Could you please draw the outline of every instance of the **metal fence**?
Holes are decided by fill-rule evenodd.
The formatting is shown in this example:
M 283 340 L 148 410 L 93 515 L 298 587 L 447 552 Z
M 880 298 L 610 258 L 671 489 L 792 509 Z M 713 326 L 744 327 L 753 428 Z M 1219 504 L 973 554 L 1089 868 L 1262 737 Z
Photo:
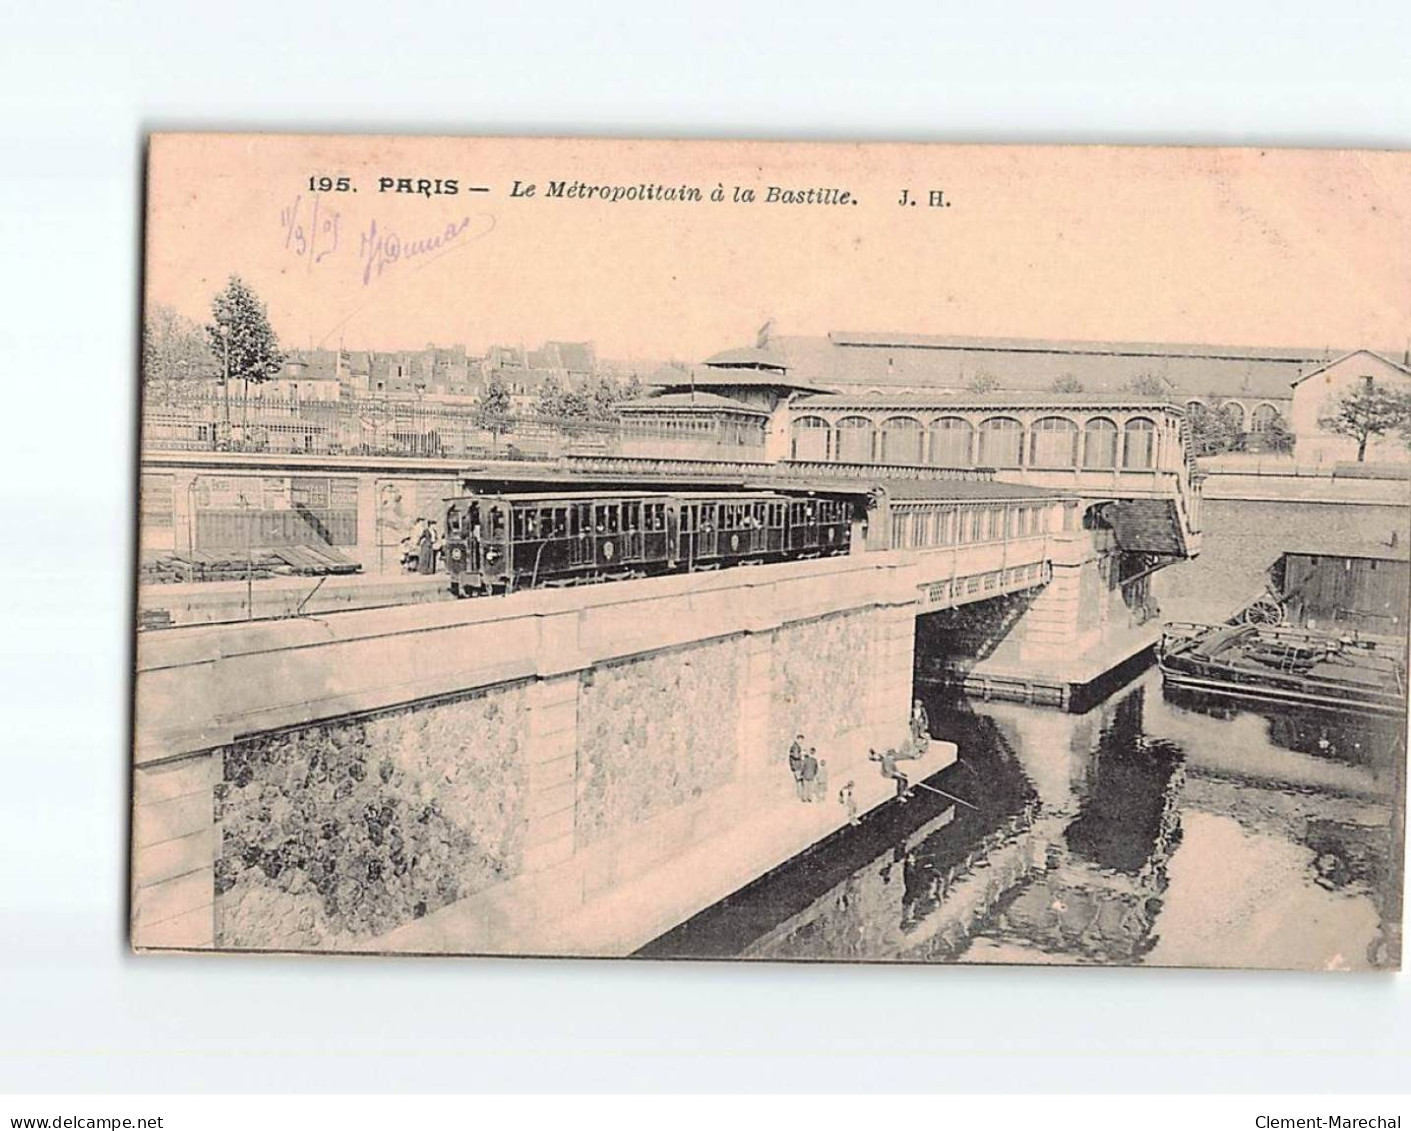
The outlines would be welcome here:
M 304 400 L 265 396 L 243 396 L 237 387 L 227 397 L 219 393 L 168 391 L 148 395 L 143 412 L 143 446 L 148 450 L 273 452 L 287 454 L 393 456 L 456 460 L 467 458 L 555 458 L 568 453 L 618 454 L 659 443 L 680 451 L 683 444 L 697 453 L 752 450 L 722 433 L 706 432 L 685 442 L 680 432 L 665 425 L 658 429 L 635 420 L 628 431 L 617 418 L 550 417 L 522 412 L 487 421 L 472 403 L 450 403 L 412 398 L 346 397 L 335 400 Z

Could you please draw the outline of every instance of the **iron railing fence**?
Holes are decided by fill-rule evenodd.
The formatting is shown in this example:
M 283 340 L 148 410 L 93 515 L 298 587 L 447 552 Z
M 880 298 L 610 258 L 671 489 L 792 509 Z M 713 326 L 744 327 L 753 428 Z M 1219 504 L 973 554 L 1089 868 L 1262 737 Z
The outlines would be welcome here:
M 143 444 L 148 450 L 269 452 L 295 454 L 391 456 L 456 459 L 495 456 L 553 458 L 571 452 L 614 454 L 653 442 L 705 452 L 724 451 L 735 453 L 762 451 L 762 443 L 751 443 L 727 423 L 684 431 L 668 422 L 657 425 L 634 419 L 628 427 L 618 418 L 557 417 L 521 411 L 487 419 L 474 404 L 382 397 L 345 397 L 335 400 L 308 400 L 264 395 L 245 397 L 237 386 L 227 396 L 220 392 L 168 389 L 149 393 L 143 409 Z

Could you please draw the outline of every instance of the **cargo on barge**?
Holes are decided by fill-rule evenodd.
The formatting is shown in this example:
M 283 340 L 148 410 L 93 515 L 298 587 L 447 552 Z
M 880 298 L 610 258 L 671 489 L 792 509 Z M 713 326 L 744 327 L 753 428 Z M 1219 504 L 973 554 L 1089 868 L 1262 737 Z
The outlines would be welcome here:
M 1240 698 L 1284 702 L 1343 711 L 1400 714 L 1406 710 L 1406 666 L 1403 652 L 1404 642 L 1337 635 L 1264 624 L 1243 623 L 1215 625 L 1167 624 L 1158 651 L 1159 668 L 1167 685 Z

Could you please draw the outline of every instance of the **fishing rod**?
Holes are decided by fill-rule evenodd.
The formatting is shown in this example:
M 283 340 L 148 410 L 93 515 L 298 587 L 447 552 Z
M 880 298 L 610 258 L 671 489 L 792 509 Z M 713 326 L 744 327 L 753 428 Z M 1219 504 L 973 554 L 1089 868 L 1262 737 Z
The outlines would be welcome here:
M 913 790 L 918 787 L 929 790 L 934 794 L 939 794 L 943 797 L 951 801 L 956 801 L 970 809 L 975 809 L 975 812 L 979 812 L 979 805 L 973 805 L 963 797 L 957 797 L 957 795 L 945 793 L 945 790 L 938 790 L 932 785 L 928 785 L 922 781 L 918 781 L 912 786 Z

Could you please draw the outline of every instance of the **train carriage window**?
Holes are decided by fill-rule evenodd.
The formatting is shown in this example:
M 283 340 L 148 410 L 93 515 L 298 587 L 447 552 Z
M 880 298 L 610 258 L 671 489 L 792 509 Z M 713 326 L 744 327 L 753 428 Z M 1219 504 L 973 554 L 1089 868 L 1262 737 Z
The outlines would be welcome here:
M 505 512 L 501 506 L 490 507 L 489 518 L 490 537 L 496 541 L 502 540 L 505 532 Z
M 566 508 L 560 507 L 553 510 L 553 536 L 557 538 L 562 538 L 566 536 L 567 532 L 567 521 L 568 513 Z

